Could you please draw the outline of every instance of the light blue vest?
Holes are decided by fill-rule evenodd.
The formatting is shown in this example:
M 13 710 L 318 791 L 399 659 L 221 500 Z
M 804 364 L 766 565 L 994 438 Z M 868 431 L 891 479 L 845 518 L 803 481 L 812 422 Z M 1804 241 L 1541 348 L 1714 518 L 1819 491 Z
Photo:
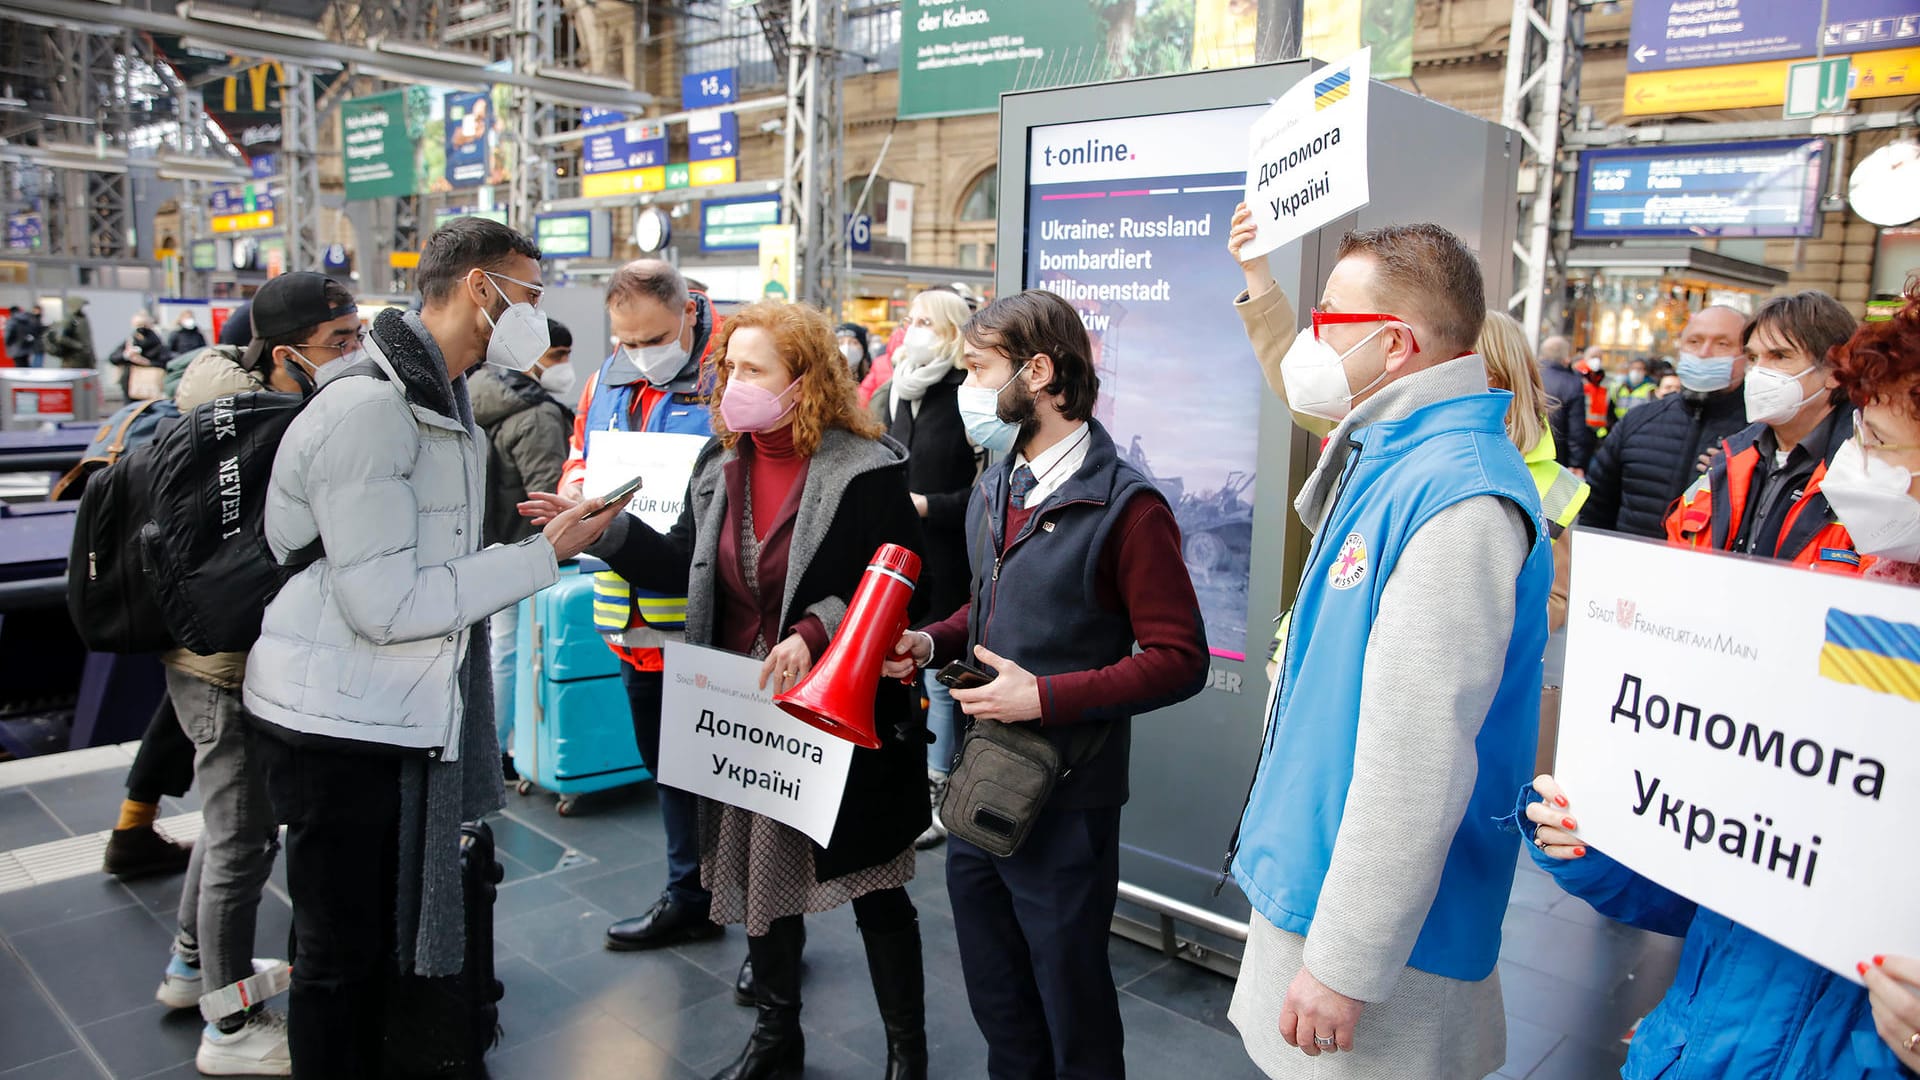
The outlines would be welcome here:
M 1385 584 L 1410 537 L 1438 512 L 1467 499 L 1490 494 L 1512 500 L 1535 521 L 1532 549 L 1514 586 L 1516 619 L 1497 693 L 1476 741 L 1479 767 L 1471 798 L 1446 860 L 1435 899 L 1407 963 L 1414 968 L 1457 980 L 1478 981 L 1494 970 L 1517 856 L 1517 833 L 1497 820 L 1512 813 L 1514 792 L 1531 779 L 1537 736 L 1552 557 L 1535 484 L 1502 425 L 1512 395 L 1493 392 L 1440 401 L 1399 420 L 1379 422 L 1356 430 L 1334 507 L 1316 538 L 1292 614 L 1279 694 L 1268 722 L 1268 737 L 1243 819 L 1232 873 L 1255 910 L 1280 929 L 1306 936 L 1312 923 L 1352 779 L 1364 668 L 1369 637 Z

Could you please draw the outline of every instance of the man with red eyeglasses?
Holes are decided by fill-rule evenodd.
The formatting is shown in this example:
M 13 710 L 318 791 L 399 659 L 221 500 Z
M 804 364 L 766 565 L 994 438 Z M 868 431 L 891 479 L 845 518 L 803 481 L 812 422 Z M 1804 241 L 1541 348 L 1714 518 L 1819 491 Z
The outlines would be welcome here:
M 1287 405 L 1313 430 L 1333 427 L 1295 506 L 1315 536 L 1290 619 L 1260 762 L 1226 865 L 1254 908 L 1231 1015 L 1251 1057 L 1271 1076 L 1486 1076 L 1505 1061 L 1505 1016 L 1495 964 L 1519 846 L 1511 805 L 1532 774 L 1552 560 L 1536 487 L 1503 425 L 1511 394 L 1489 391 L 1484 362 L 1472 350 L 1486 312 L 1476 255 L 1446 229 L 1420 223 L 1348 234 L 1307 329 L 1291 336 L 1276 367 Z M 1292 325 L 1292 314 L 1261 259 L 1244 262 L 1250 289 L 1236 302 L 1250 326 Z M 1228 245 L 1235 257 L 1254 232 L 1242 208 Z

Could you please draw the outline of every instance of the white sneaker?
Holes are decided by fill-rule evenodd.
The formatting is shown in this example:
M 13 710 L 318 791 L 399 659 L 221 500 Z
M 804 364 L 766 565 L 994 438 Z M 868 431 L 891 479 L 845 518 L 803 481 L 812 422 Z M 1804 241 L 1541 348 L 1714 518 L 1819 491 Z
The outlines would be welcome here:
M 205 1026 L 195 1063 L 200 1074 L 218 1076 L 291 1076 L 291 1061 L 285 1018 L 276 1012 L 263 1009 L 253 1015 L 242 1028 L 230 1034 L 223 1034 L 212 1024 Z
M 203 992 L 203 980 L 200 968 L 188 965 L 176 954 L 172 954 L 155 997 L 157 1001 L 170 1009 L 185 1009 L 197 1007 Z M 285 961 L 269 958 L 253 958 L 254 973 L 259 974 L 282 965 Z
M 184 1009 L 196 1007 L 201 996 L 203 981 L 200 969 L 185 962 L 176 953 L 170 956 L 161 984 L 155 994 L 157 1001 L 170 1009 Z

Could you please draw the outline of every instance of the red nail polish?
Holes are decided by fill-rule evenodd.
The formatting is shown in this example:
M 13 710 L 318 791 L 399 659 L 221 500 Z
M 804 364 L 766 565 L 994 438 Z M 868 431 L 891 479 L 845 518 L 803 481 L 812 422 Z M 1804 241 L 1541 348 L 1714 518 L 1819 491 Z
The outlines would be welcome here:
M 1555 804 L 1563 808 L 1568 807 L 1568 800 L 1563 796 L 1555 796 L 1554 799 Z
M 1863 976 L 1865 975 L 1867 967 L 1867 963 L 1863 961 L 1856 964 L 1858 973 Z
M 1876 966 L 1883 966 L 1885 957 L 1883 955 L 1877 955 L 1873 957 L 1873 964 Z
M 1584 857 L 1587 849 L 1583 846 L 1579 846 L 1574 849 L 1574 853 L 1576 857 Z
M 1568 830 L 1572 830 L 1576 828 L 1574 819 L 1568 818 L 1563 818 L 1562 827 Z

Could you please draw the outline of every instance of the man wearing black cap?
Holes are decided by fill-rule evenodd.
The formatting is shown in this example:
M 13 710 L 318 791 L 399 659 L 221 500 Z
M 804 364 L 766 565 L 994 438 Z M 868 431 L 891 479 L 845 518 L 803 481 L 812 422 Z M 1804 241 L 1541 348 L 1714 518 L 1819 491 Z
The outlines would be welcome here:
M 353 296 L 343 285 L 319 273 L 293 272 L 274 278 L 255 295 L 249 308 L 253 336 L 242 357 L 242 366 L 268 380 L 274 390 L 312 392 L 319 380 L 319 371 L 360 349 L 361 321 Z M 318 313 L 326 317 L 317 325 L 311 320 Z
M 219 1075 L 290 1075 L 291 1060 L 284 1020 L 256 1004 L 288 986 L 288 972 L 284 961 L 252 959 L 258 903 L 276 852 L 277 826 L 269 803 L 258 741 L 241 699 L 247 653 L 200 655 L 178 648 L 163 656 L 169 694 L 181 728 L 193 742 L 195 778 L 203 801 L 204 833 L 191 861 L 179 904 L 177 937 L 156 999 L 172 1008 L 198 1007 L 207 1022 L 196 1061 L 201 1072 Z M 176 403 L 185 412 L 220 398 L 267 389 L 311 393 L 319 370 L 357 348 L 360 322 L 352 294 L 341 284 L 315 273 L 289 273 L 261 288 L 251 308 L 256 335 L 244 352 L 231 346 L 209 347 L 189 365 L 176 392 Z

